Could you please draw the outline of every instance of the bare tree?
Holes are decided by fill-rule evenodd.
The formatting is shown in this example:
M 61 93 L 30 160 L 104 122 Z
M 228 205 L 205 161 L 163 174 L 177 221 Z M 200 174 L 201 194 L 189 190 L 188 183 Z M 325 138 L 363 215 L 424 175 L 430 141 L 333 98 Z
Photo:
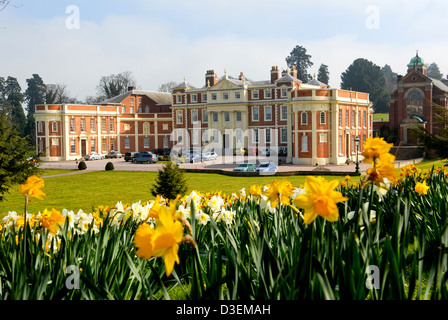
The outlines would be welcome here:
M 168 81 L 168 82 L 161 84 L 158 89 L 159 92 L 166 92 L 171 93 L 171 90 L 172 88 L 177 86 L 178 84 L 177 82 L 173 81 Z
M 97 84 L 97 89 L 99 96 L 103 97 L 106 99 L 108 99 L 121 94 L 127 92 L 130 86 L 136 86 L 136 81 L 133 76 L 131 72 L 127 71 L 120 73 L 101 77 L 98 86 Z
M 45 95 L 45 99 L 47 104 L 58 104 L 69 103 L 73 102 L 74 99 L 70 97 L 70 95 L 66 84 L 47 84 L 46 86 Z
M 11 4 L 11 0 L 0 0 L 0 11 L 1 11 L 8 7 L 8 6 L 12 6 L 17 8 L 18 7 L 22 6 L 23 5 L 18 6 L 18 5 Z

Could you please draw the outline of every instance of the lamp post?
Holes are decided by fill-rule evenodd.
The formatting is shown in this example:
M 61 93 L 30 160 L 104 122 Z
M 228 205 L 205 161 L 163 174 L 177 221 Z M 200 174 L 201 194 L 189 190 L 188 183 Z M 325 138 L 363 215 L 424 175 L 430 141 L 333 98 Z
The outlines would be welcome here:
M 356 160 L 355 173 L 358 174 L 359 174 L 359 164 L 358 155 L 359 151 L 360 139 L 358 135 L 355 139 L 356 151 Z

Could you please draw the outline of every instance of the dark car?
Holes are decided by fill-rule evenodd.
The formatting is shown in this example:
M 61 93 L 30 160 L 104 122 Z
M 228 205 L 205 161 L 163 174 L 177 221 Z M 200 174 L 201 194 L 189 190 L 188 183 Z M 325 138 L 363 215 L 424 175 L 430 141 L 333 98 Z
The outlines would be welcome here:
M 136 154 L 138 154 L 138 152 L 126 152 L 124 158 L 126 162 L 131 161 L 131 163 Z
M 108 153 L 105 157 L 107 159 L 112 158 L 110 159 L 115 158 L 121 158 L 122 156 L 122 154 L 120 152 L 116 151 L 112 151 Z
M 148 164 L 157 162 L 157 156 L 151 153 L 145 152 L 137 155 L 132 159 L 133 163 L 148 163 Z

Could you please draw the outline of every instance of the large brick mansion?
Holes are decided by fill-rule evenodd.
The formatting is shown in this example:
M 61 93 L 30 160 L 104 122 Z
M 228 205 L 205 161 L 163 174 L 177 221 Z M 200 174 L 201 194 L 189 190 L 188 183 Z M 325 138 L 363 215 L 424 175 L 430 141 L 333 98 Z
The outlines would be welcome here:
M 185 81 L 173 88 L 171 93 L 141 91 L 131 87 L 127 92 L 97 105 L 37 105 L 35 114 L 36 124 L 37 150 L 44 152 L 43 161 L 75 160 L 90 152 L 106 153 L 113 149 L 124 153 L 130 151 L 151 151 L 157 148 L 183 148 L 214 149 L 217 153 L 230 154 L 234 148 L 269 148 L 275 150 L 280 146 L 287 149 L 286 163 L 313 165 L 337 164 L 356 159 L 355 138 L 359 137 L 361 152 L 363 142 L 372 135 L 372 111 L 369 95 L 365 93 L 331 88 L 315 79 L 305 84 L 297 78 L 297 69 L 279 71 L 278 67 L 272 66 L 269 80 L 254 81 L 247 79 L 242 71 L 238 79 L 230 78 L 226 72 L 220 79 L 213 69 L 206 72 L 203 87 L 195 87 Z

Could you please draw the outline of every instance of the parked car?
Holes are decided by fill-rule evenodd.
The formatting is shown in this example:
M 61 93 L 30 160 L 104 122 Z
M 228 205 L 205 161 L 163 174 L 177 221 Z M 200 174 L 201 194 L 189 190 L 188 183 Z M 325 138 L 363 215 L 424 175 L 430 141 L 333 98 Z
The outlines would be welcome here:
M 202 158 L 202 155 L 200 154 L 189 154 L 191 155 L 187 155 L 185 159 L 185 162 L 188 163 L 201 162 Z
M 104 156 L 98 153 L 94 152 L 91 153 L 86 155 L 85 156 L 85 160 L 99 160 L 104 159 Z
M 214 152 L 207 152 L 202 154 L 202 160 L 205 161 L 212 160 L 216 160 L 217 158 L 217 154 Z
M 122 158 L 122 154 L 120 152 L 116 151 L 112 151 L 108 153 L 105 157 L 107 159 L 112 158 L 110 159 L 115 158 Z
M 244 172 L 251 172 L 255 171 L 256 167 L 256 165 L 254 164 L 246 163 L 242 163 L 233 169 L 233 171 Z
M 257 172 L 275 172 L 277 171 L 277 167 L 275 163 L 272 161 L 268 161 L 270 162 L 264 162 L 260 163 L 258 167 L 254 170 Z
M 155 163 L 158 161 L 158 157 L 155 155 L 151 153 L 145 152 L 146 153 L 141 153 L 135 156 L 132 161 L 134 163 L 146 163 L 150 164 L 151 163 Z
M 131 161 L 131 163 L 136 154 L 138 154 L 138 152 L 126 152 L 124 158 L 126 162 Z

